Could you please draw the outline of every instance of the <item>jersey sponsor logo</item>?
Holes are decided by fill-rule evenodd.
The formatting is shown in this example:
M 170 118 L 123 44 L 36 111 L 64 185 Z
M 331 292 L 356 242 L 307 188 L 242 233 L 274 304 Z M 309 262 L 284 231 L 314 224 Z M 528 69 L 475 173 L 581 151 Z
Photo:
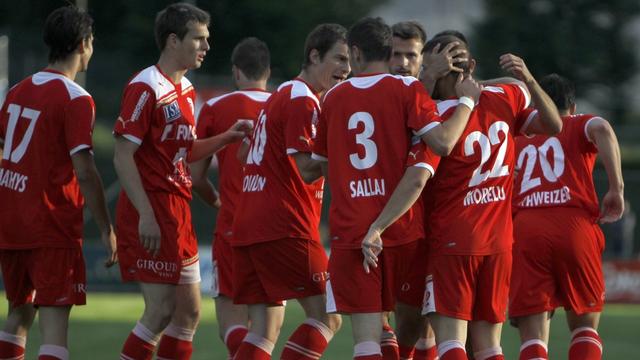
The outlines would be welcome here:
M 165 118 L 165 121 L 168 123 L 176 120 L 182 116 L 179 104 L 177 100 L 175 100 L 170 103 L 162 107 Z
M 368 178 L 366 179 L 354 180 L 349 183 L 352 198 L 362 197 L 385 196 L 386 192 L 385 184 L 384 179 Z
M 259 175 L 248 175 L 243 178 L 243 192 L 259 192 L 263 191 L 266 184 L 266 178 Z
M 178 141 L 183 140 L 188 141 L 192 141 L 196 139 L 196 129 L 193 125 L 178 124 L 178 125 L 169 123 L 165 125 L 161 138 L 161 142 L 168 140 L 174 140 Z
M 178 272 L 178 266 L 176 263 L 172 262 L 156 260 L 138 259 L 136 262 L 136 266 L 138 269 L 151 271 L 158 275 L 162 277 L 169 277 L 173 276 L 172 274 Z
M 318 272 L 312 274 L 312 281 L 317 282 L 323 282 L 328 280 L 329 278 L 329 273 L 327 272 Z
M 501 186 L 492 186 L 484 188 L 478 188 L 468 191 L 464 199 L 464 206 L 476 205 L 502 201 L 506 200 L 506 194 L 504 188 Z
M 519 206 L 524 207 L 534 207 L 542 205 L 550 205 L 563 204 L 568 202 L 571 198 L 571 191 L 566 185 L 561 188 L 549 191 L 540 191 L 534 192 L 524 197 L 524 199 L 520 202 Z
M 414 152 L 411 151 L 407 154 L 410 156 L 415 160 L 417 159 L 417 155 L 419 152 L 419 150 L 417 150 Z
M 141 113 L 149 97 L 149 93 L 150 92 L 146 91 L 141 94 L 141 95 L 135 107 L 130 119 L 131 122 L 134 122 L 138 120 Z
M 314 139 L 316 138 L 317 130 L 317 125 L 319 121 L 318 116 L 317 109 L 314 108 L 314 111 L 312 116 L 311 127 L 311 138 Z
M 8 169 L 0 168 L 0 187 L 4 187 L 14 191 L 20 192 L 24 192 L 26 188 L 28 180 L 28 176 L 12 171 Z

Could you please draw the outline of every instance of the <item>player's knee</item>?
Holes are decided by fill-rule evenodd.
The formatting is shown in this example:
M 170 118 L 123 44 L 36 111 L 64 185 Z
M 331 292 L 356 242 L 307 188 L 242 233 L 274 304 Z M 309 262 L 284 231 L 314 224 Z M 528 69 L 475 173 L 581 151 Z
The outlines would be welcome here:
M 336 314 L 328 314 L 327 316 L 326 323 L 327 327 L 333 331 L 333 333 L 337 333 L 341 327 L 342 325 L 342 318 L 340 315 Z
M 200 309 L 195 307 L 188 307 L 190 308 L 180 309 L 180 312 L 176 315 L 181 318 L 181 323 L 187 324 L 194 328 L 198 323 L 200 319 Z

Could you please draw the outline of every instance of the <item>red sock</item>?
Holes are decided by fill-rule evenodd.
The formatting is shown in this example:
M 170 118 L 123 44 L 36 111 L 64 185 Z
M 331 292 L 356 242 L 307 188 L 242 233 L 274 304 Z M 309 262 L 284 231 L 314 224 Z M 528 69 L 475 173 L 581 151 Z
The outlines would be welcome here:
M 228 350 L 229 355 L 230 359 L 234 357 L 243 340 L 248 332 L 248 330 L 245 326 L 237 325 L 231 327 L 227 329 L 224 339 L 224 342 Z
M 437 351 L 436 343 L 434 337 L 427 338 L 421 338 L 417 341 L 414 352 L 413 356 L 413 360 L 436 360 L 437 356 L 438 356 Z
M 521 345 L 520 350 L 519 360 L 544 359 L 548 359 L 547 346 L 542 340 L 538 339 L 532 339 L 525 342 Z
M 176 326 L 173 324 L 169 324 L 165 330 L 162 336 L 158 347 L 157 356 L 159 359 L 184 360 L 189 360 L 193 351 L 192 342 L 195 331 L 194 329 L 189 329 Z
M 588 327 L 582 327 L 573 331 L 572 338 L 569 350 L 569 360 L 600 360 L 602 357 L 602 341 L 595 329 Z
M 267 339 L 261 337 L 261 336 L 248 332 L 236 353 L 234 359 L 239 360 L 251 359 L 252 360 L 270 360 L 274 345 L 274 344 Z
M 54 345 L 44 344 L 39 348 L 39 353 L 38 360 L 69 360 L 69 354 L 67 348 L 60 346 Z
M 466 352 L 464 346 L 460 341 L 454 340 L 450 340 L 442 343 L 438 345 L 438 352 L 440 360 L 467 360 Z
M 25 348 L 26 342 L 26 337 L 7 333 L 3 331 L 0 331 L 0 359 L 14 359 L 19 360 L 24 359 Z
M 402 360 L 410 360 L 414 359 L 414 348 L 412 345 L 411 347 L 405 346 L 401 344 L 398 344 L 399 350 L 399 359 Z
M 139 322 L 138 322 L 126 340 L 121 353 L 121 357 L 126 359 L 141 360 L 151 360 L 154 351 L 158 341 L 159 335 L 154 334 Z
M 356 344 L 354 347 L 354 355 L 353 360 L 382 360 L 383 358 L 380 345 L 376 342 L 370 341 L 367 341 Z
M 281 356 L 281 360 L 313 360 L 321 357 L 329 342 L 333 336 L 333 332 L 323 323 L 314 319 L 307 319 L 304 323 L 299 326 L 290 337 L 285 345 Z
M 380 347 L 383 360 L 396 360 L 400 359 L 400 355 L 399 350 L 397 339 L 392 327 L 384 323 L 381 338 Z

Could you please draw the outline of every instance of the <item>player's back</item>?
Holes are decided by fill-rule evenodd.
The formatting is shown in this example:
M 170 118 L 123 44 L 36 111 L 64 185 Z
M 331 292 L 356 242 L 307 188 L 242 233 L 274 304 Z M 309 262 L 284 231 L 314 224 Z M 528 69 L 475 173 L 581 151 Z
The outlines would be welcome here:
M 17 84 L 8 93 L 0 115 L 0 136 L 4 141 L 3 153 L 0 174 L 0 246 L 7 248 L 30 248 L 49 245 L 70 247 L 80 245 L 82 236 L 82 212 L 83 200 L 73 168 L 70 155 L 91 147 L 91 132 L 94 116 L 94 104 L 89 94 L 81 87 L 61 74 L 47 70 L 39 72 Z
M 516 150 L 517 160 L 516 164 L 517 174 L 515 179 L 513 204 L 515 210 L 536 208 L 563 207 L 580 208 L 584 209 L 595 219 L 599 214 L 599 207 L 592 176 L 594 166 L 597 153 L 597 149 L 588 137 L 587 128 L 589 122 L 598 117 L 588 114 L 562 116 L 563 125 L 561 133 L 552 136 L 538 135 L 530 137 L 521 137 L 516 140 Z
M 324 100 L 319 142 L 326 142 L 320 146 L 326 149 L 326 159 L 329 165 L 329 182 L 332 196 L 330 215 L 332 247 L 358 248 L 370 225 L 381 212 L 405 171 L 408 158 L 417 155 L 410 152 L 412 135 L 416 132 L 422 132 L 438 124 L 433 122 L 426 124 L 428 119 L 436 118 L 435 105 L 416 78 L 379 74 L 354 77 L 338 85 L 328 92 Z M 416 240 L 423 236 L 421 211 L 414 207 L 385 231 L 385 245 L 399 245 Z M 314 152 L 314 156 L 325 156 Z
M 261 111 L 271 93 L 261 90 L 253 90 L 249 89 L 236 91 L 210 99 L 201 110 L 198 120 L 197 129 L 197 134 L 199 138 L 215 136 L 223 133 L 239 120 L 250 120 L 255 124 Z M 218 160 L 219 174 L 219 187 L 221 206 L 216 222 L 216 232 L 221 234 L 231 230 L 238 197 L 242 190 L 243 167 L 236 155 L 240 146 L 239 141 L 226 146 L 215 154 Z
M 427 220 L 435 251 L 444 254 L 467 255 L 484 255 L 493 254 L 510 250 L 512 241 L 511 202 L 512 180 L 514 164 L 514 137 L 525 130 L 527 118 L 521 116 L 525 107 L 529 104 L 528 93 L 518 85 L 503 85 L 494 87 L 485 87 L 464 131 L 449 156 L 442 158 L 436 175 L 430 182 L 429 189 L 432 193 L 428 196 L 432 201 L 429 205 L 431 217 Z M 458 100 L 447 100 L 439 102 L 438 107 L 443 119 L 449 118 L 454 112 Z

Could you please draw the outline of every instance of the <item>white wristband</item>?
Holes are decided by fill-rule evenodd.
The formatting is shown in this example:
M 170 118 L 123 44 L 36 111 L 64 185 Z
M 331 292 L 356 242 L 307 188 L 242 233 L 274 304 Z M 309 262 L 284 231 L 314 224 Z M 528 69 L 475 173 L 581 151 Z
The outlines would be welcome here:
M 474 100 L 469 97 L 465 96 L 458 98 L 459 102 L 459 104 L 462 104 L 466 106 L 472 111 L 474 108 L 475 104 Z

